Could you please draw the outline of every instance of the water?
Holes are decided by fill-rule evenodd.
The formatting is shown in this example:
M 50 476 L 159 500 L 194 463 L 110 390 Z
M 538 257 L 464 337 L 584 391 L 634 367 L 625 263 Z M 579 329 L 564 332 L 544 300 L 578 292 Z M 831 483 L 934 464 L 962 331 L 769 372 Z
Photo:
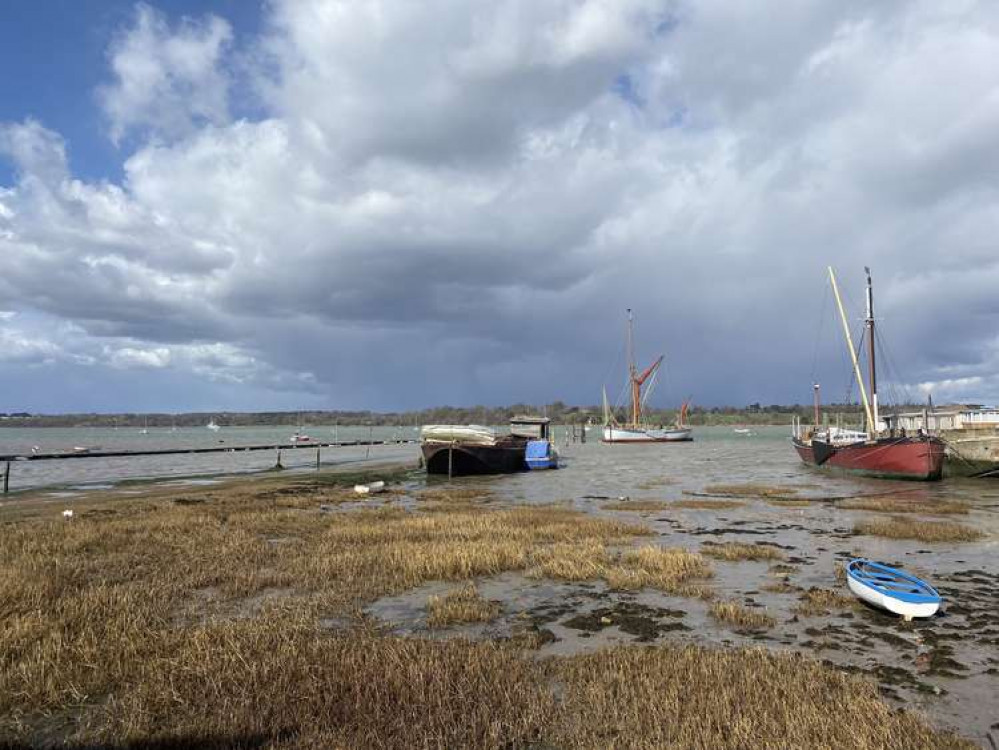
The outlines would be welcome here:
M 270 469 L 276 464 L 276 451 L 238 451 L 240 447 L 259 445 L 284 445 L 280 461 L 288 469 L 315 467 L 316 447 L 293 447 L 289 439 L 296 429 L 288 426 L 262 427 L 224 427 L 217 432 L 203 428 L 149 428 L 145 434 L 138 428 L 0 428 L 0 454 L 30 455 L 34 447 L 38 453 L 69 453 L 78 447 L 107 451 L 209 448 L 232 448 L 232 452 L 154 456 L 80 458 L 15 462 L 11 464 L 10 491 L 50 488 L 54 491 L 98 489 L 121 481 L 239 474 Z M 302 427 L 302 432 L 320 442 L 366 440 L 396 441 L 419 438 L 412 427 L 329 426 Z M 417 461 L 417 446 L 390 446 L 323 448 L 321 454 L 323 465 L 330 465 L 367 459 Z

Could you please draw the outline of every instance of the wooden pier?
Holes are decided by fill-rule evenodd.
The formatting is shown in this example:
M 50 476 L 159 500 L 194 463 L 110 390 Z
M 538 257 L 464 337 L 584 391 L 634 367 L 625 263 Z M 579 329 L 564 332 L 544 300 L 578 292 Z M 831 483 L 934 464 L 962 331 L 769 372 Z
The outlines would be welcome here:
M 49 453 L 39 453 L 0 455 L 0 462 L 29 461 L 95 458 L 152 456 L 190 454 L 229 453 L 282 450 L 313 449 L 367 446 L 413 444 L 417 440 L 354 440 L 333 442 L 319 441 L 257 445 L 223 445 L 207 447 L 198 447 L 139 450 L 106 450 L 94 449 Z

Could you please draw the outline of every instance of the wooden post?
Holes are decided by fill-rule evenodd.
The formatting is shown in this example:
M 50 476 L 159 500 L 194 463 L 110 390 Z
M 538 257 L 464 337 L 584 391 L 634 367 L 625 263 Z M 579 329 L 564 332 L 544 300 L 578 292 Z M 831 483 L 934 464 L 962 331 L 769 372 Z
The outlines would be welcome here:
M 4 495 L 8 494 L 9 488 L 10 462 L 8 460 L 5 467 L 3 485 L 3 493 Z
M 451 441 L 449 446 L 448 461 L 448 475 L 449 481 L 452 477 L 453 473 L 453 451 L 454 441 Z
M 369 437 L 367 446 L 366 451 L 366 460 L 369 458 L 371 445 L 372 442 L 373 426 L 369 424 Z
M 282 469 L 284 468 L 281 461 L 281 450 L 282 449 L 278 448 L 277 453 L 277 458 L 276 462 L 275 469 Z
M 320 470 L 321 458 L 321 447 L 317 446 L 316 465 L 316 470 L 318 471 Z

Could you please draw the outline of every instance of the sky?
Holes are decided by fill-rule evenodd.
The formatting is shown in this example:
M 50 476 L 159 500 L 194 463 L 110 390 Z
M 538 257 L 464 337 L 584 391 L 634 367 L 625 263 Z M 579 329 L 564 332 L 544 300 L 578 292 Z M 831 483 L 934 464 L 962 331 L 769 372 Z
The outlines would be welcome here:
M 40 0 L 0 9 L 0 411 L 63 412 L 347 409 L 406 410 L 438 405 L 599 403 L 603 385 L 614 399 L 625 382 L 626 309 L 635 310 L 635 350 L 640 368 L 664 353 L 666 364 L 649 403 L 668 407 L 687 397 L 703 406 L 810 402 L 813 380 L 830 402 L 858 397 L 828 289 L 826 266 L 835 266 L 855 336 L 863 314 L 864 266 L 873 270 L 877 324 L 884 347 L 878 366 L 884 399 L 999 403 L 999 5 L 989 0 L 780 1 L 706 0 L 323 0 L 104 2 Z

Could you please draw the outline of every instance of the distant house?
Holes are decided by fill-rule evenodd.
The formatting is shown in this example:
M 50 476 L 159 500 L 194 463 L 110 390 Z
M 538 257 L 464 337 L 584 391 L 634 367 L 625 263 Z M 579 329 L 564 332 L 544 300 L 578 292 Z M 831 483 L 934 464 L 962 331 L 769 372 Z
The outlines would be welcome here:
M 973 404 L 955 404 L 916 411 L 882 415 L 889 429 L 915 432 L 921 428 L 934 433 L 943 430 L 970 430 L 999 429 L 999 407 Z

